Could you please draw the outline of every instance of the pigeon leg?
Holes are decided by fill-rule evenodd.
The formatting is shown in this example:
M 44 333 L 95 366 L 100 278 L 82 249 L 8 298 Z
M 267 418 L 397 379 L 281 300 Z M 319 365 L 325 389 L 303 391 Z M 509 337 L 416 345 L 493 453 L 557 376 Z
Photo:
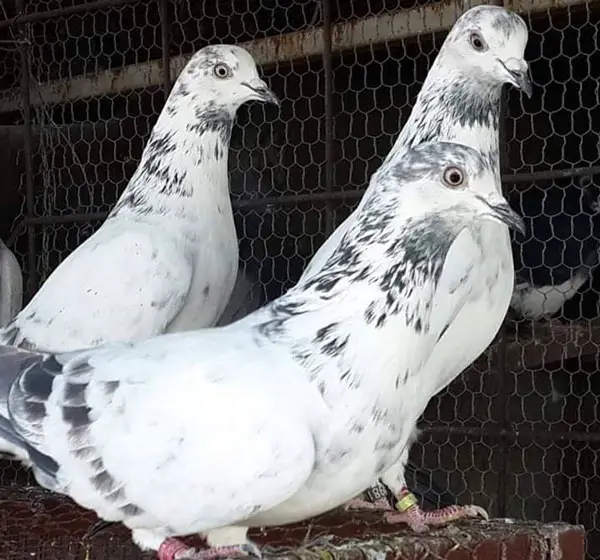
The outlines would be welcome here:
M 177 539 L 169 538 L 162 543 L 158 551 L 158 560 L 217 560 L 229 558 L 235 558 L 251 556 L 261 558 L 260 550 L 253 543 L 246 543 L 238 545 L 214 547 L 200 550 L 190 547 Z
M 373 511 L 395 511 L 386 498 L 380 498 L 372 502 L 366 499 L 360 498 L 355 498 L 348 501 L 342 508 L 347 511 L 359 510 L 366 511 L 364 510 Z
M 366 490 L 363 494 L 345 503 L 343 509 L 347 511 L 355 510 L 370 511 L 395 511 L 393 505 L 395 499 L 391 491 L 384 485 L 378 481 L 375 485 Z
M 487 513 L 482 507 L 471 505 L 464 506 L 456 505 L 452 505 L 437 510 L 429 511 L 422 510 L 418 503 L 417 498 L 405 487 L 400 493 L 398 501 L 396 505 L 397 513 L 387 513 L 385 518 L 388 523 L 403 523 L 407 525 L 414 531 L 418 533 L 426 532 L 431 527 L 439 527 L 460 519 L 464 519 L 481 517 L 486 520 L 490 519 Z

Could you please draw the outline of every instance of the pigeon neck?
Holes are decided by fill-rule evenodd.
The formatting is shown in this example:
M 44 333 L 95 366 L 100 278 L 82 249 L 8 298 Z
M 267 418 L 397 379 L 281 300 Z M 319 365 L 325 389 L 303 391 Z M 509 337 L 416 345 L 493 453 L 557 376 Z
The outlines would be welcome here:
M 381 383 L 393 387 L 395 382 L 383 374 L 388 371 L 394 375 L 403 369 L 393 363 L 400 358 L 397 344 L 399 333 L 406 332 L 408 339 L 428 335 L 430 331 L 429 317 L 435 285 L 441 274 L 445 258 L 458 232 L 465 224 L 439 217 L 427 202 L 412 201 L 406 215 L 398 216 L 398 193 L 384 191 L 369 198 L 369 208 L 359 216 L 322 269 L 301 285 L 296 286 L 255 315 L 256 326 L 262 335 L 272 340 L 296 341 L 295 356 L 305 367 L 320 369 L 329 377 L 331 363 L 338 363 L 340 370 L 348 371 L 348 382 L 356 375 L 380 371 Z
M 198 105 L 191 110 L 178 107 L 176 101 L 170 99 L 159 117 L 141 157 L 139 165 L 113 211 L 112 216 L 126 212 L 142 216 L 155 215 L 174 215 L 195 220 L 203 219 L 202 214 L 218 212 L 221 216 L 231 212 L 228 175 L 228 160 L 229 142 L 235 114 L 225 108 L 214 104 Z
M 398 161 L 406 150 L 419 144 L 430 141 L 447 141 L 460 143 L 476 149 L 492 159 L 499 169 L 498 153 L 499 139 L 499 115 L 502 86 L 497 83 L 484 83 L 475 80 L 458 71 L 451 72 L 436 65 L 429 73 L 409 118 L 380 170 Z

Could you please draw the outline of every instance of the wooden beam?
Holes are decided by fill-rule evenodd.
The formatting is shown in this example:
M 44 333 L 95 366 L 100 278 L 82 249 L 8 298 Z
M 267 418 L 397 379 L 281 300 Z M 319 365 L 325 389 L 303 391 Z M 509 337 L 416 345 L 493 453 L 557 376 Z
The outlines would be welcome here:
M 483 0 L 444 0 L 443 2 L 336 24 L 332 33 L 332 51 L 336 52 L 393 42 L 448 29 L 467 8 L 487 2 Z M 163 79 L 163 60 L 153 60 L 146 62 L 77 77 L 70 80 L 59 80 L 41 84 L 32 92 L 31 102 L 34 106 L 59 104 L 81 99 L 112 95 L 130 90 L 162 85 Z M 240 45 L 251 53 L 259 65 L 266 67 L 299 59 L 321 56 L 324 46 L 322 27 L 247 42 Z M 585 4 L 587 0 L 505 0 L 506 7 L 520 13 L 542 12 Z M 0 113 L 4 113 L 19 110 L 21 101 L 18 89 L 0 91 Z M 171 80 L 175 80 L 191 56 L 181 55 L 171 59 Z

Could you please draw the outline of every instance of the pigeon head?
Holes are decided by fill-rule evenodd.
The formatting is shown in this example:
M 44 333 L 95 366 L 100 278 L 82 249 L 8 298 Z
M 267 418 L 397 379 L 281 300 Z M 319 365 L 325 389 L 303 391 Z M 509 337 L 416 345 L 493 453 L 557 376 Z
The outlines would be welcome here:
M 453 213 L 461 219 L 478 220 L 490 220 L 502 223 L 524 234 L 524 223 L 522 217 L 513 211 L 497 187 L 497 175 L 488 158 L 472 148 L 461 144 L 445 142 L 426 142 L 408 150 L 403 157 L 389 172 L 389 176 L 409 184 L 417 191 L 418 198 L 426 202 L 426 206 L 449 215 Z
M 528 39 L 528 31 L 524 20 L 517 14 L 501 7 L 481 5 L 473 8 L 464 13 L 457 21 L 450 32 L 439 55 L 447 66 L 450 63 L 462 73 L 480 83 L 484 81 L 495 85 L 512 84 L 521 90 L 530 98 L 532 93 L 532 84 L 529 74 L 528 64 L 525 59 L 525 50 Z
M 199 101 L 205 101 L 221 107 L 228 107 L 233 113 L 243 103 L 254 100 L 279 105 L 279 99 L 259 76 L 256 64 L 251 55 L 242 47 L 227 45 L 212 45 L 203 48 L 194 54 L 181 73 L 173 89 L 173 97 L 182 104 L 187 98 L 192 104 L 197 105 Z

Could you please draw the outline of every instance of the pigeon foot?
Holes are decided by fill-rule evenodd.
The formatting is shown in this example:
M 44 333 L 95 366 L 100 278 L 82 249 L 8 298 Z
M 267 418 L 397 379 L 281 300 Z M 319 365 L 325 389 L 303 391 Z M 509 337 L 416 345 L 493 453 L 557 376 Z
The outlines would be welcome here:
M 391 490 L 381 482 L 379 480 L 376 484 L 369 488 L 358 497 L 348 501 L 342 506 L 345 511 L 395 511 L 394 504 L 396 499 Z
M 407 525 L 414 531 L 418 533 L 428 532 L 429 528 L 442 526 L 457 520 L 482 517 L 485 521 L 489 520 L 489 516 L 485 510 L 479 506 L 473 505 L 462 506 L 458 505 L 452 505 L 441 509 L 430 511 L 424 511 L 418 504 L 417 498 L 406 489 L 402 491 L 401 496 L 396 506 L 398 512 L 386 514 L 385 518 L 388 523 L 403 523 Z
M 169 538 L 162 543 L 158 551 L 158 560 L 219 560 L 229 558 L 251 557 L 262 558 L 260 551 L 253 543 L 245 543 L 241 545 L 214 547 L 200 550 L 190 547 L 177 539 Z

